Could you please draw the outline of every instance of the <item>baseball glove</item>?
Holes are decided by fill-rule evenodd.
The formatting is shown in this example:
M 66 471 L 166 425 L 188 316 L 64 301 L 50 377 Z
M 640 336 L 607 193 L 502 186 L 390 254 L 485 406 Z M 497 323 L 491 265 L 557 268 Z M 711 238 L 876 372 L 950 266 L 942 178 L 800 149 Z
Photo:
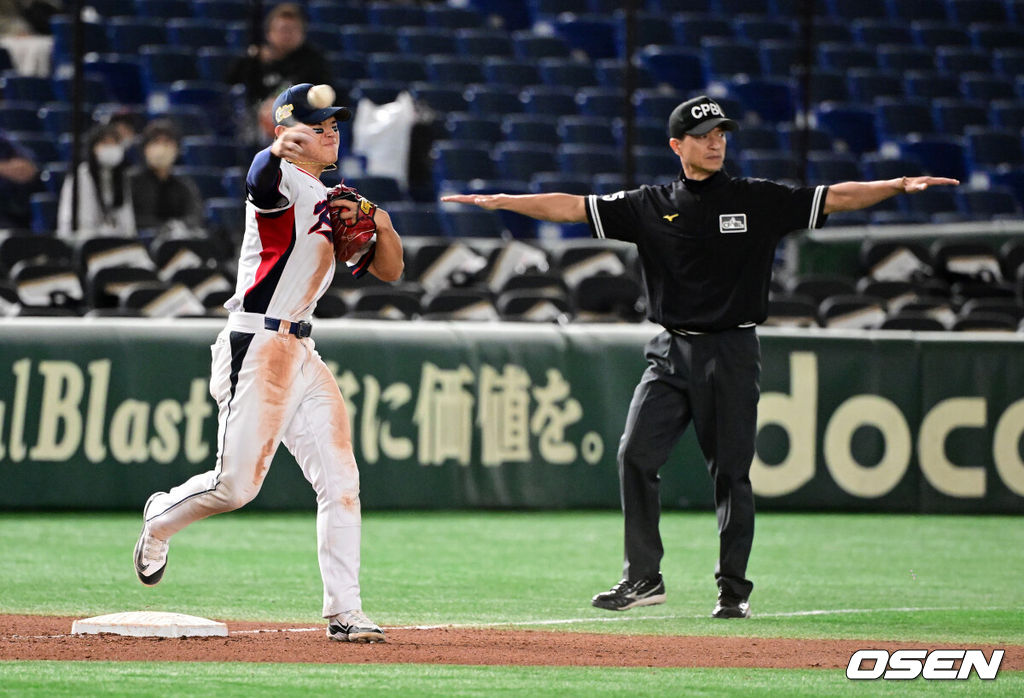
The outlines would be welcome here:
M 346 209 L 342 207 L 330 207 L 329 212 L 336 259 L 340 262 L 344 262 L 363 251 L 370 244 L 377 227 L 373 217 L 378 207 L 360 195 L 356 189 L 346 186 L 343 182 L 328 191 L 328 202 L 340 199 L 356 202 L 355 218 L 345 220 L 341 215 Z

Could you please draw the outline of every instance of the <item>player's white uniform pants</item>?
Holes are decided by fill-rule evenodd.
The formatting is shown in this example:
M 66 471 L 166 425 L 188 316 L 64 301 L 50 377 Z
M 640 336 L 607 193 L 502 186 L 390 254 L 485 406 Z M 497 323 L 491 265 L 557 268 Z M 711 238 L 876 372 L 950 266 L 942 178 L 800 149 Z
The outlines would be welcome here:
M 148 510 L 149 534 L 166 540 L 196 520 L 242 507 L 257 495 L 279 444 L 285 443 L 316 492 L 318 555 L 324 590 L 323 617 L 361 607 L 358 579 L 361 520 L 358 471 L 352 449 L 347 410 L 334 376 L 316 351 L 312 339 L 266 330 L 263 315 L 234 312 L 212 347 L 211 393 L 218 406 L 218 451 L 215 469 L 198 475 L 154 499 Z

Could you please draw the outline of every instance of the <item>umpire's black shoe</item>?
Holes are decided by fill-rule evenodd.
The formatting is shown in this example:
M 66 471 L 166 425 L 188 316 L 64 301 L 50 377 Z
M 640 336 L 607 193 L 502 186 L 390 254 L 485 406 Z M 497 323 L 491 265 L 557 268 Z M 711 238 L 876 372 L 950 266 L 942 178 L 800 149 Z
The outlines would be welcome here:
M 662 577 L 660 573 L 656 576 L 634 581 L 622 580 L 607 591 L 595 595 L 592 600 L 592 606 L 608 610 L 623 611 L 634 607 L 653 605 L 664 603 L 666 596 L 664 583 Z
M 726 594 L 720 591 L 716 605 L 711 615 L 714 618 L 747 618 L 751 617 L 749 602 L 747 599 L 743 599 Z

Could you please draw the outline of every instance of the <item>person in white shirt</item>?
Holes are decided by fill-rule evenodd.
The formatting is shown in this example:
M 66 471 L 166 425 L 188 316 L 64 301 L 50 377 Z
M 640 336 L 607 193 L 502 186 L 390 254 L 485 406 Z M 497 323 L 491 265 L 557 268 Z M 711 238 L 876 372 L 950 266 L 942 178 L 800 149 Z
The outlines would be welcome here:
M 85 159 L 77 168 L 78 192 L 77 227 L 73 228 L 72 213 L 72 188 L 75 177 L 67 176 L 63 183 L 58 205 L 57 234 L 64 238 L 83 238 L 101 236 L 135 237 L 136 229 L 125 156 L 125 150 L 116 127 L 112 125 L 103 125 L 95 128 L 87 135 Z

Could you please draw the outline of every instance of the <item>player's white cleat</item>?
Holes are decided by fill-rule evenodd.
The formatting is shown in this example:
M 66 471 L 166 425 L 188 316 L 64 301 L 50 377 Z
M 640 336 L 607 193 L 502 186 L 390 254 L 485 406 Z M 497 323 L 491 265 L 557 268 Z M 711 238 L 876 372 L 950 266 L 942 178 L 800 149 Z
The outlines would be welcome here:
M 385 642 L 385 636 L 381 628 L 371 621 L 367 617 L 361 610 L 356 609 L 344 612 L 336 615 L 330 619 L 327 630 L 327 636 L 332 640 L 352 642 Z
M 157 538 L 149 534 L 146 523 L 149 505 L 157 495 L 166 493 L 158 492 L 151 496 L 144 507 L 143 528 L 134 550 L 134 560 L 135 568 L 138 578 L 144 585 L 151 586 L 156 585 L 162 578 L 166 565 L 168 554 L 168 542 Z

